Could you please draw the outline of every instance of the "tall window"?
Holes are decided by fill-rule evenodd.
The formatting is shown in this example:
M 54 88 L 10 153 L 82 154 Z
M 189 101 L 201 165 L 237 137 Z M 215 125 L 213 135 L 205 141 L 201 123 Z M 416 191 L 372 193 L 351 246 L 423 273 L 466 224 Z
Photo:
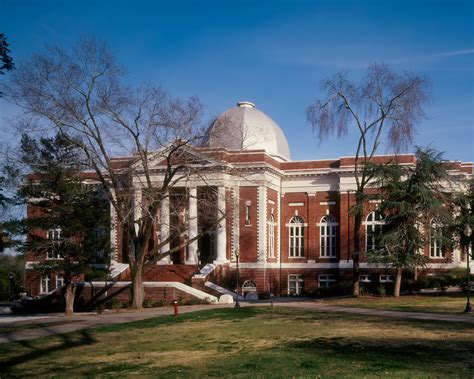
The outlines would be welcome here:
M 288 295 L 298 296 L 302 294 L 304 290 L 304 277 L 301 275 L 296 274 L 292 274 L 288 276 Z
M 274 216 L 270 214 L 270 217 L 267 223 L 268 229 L 268 257 L 271 258 L 275 258 L 275 223 Z
M 49 276 L 44 276 L 41 278 L 40 287 L 40 293 L 48 293 L 50 290 L 50 285 L 49 287 L 50 280 Z
M 47 231 L 47 239 L 52 242 L 48 244 L 50 245 L 47 252 L 47 259 L 57 259 L 61 258 L 56 246 L 59 242 L 61 238 L 61 230 L 57 228 L 58 229 L 51 229 Z
M 336 257 L 336 230 L 337 224 L 335 220 L 331 215 L 327 215 L 321 219 L 320 228 L 320 257 Z
M 429 253 L 431 258 L 444 258 L 444 253 L 442 247 L 442 233 L 441 228 L 438 222 L 433 219 L 430 223 L 430 236 L 429 240 L 430 244 Z
M 366 225 L 366 251 L 376 250 L 381 246 L 379 246 L 382 229 L 384 223 L 382 215 L 380 212 L 375 211 L 370 213 L 367 217 L 365 225 Z
M 298 216 L 294 216 L 290 221 L 289 226 L 290 238 L 289 243 L 290 253 L 290 257 L 304 257 L 304 220 Z

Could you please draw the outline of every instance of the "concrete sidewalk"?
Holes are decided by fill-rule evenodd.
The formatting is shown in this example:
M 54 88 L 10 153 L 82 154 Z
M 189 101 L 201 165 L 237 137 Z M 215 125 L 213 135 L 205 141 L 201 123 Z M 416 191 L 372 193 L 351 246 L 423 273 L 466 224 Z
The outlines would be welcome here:
M 33 317 L 18 317 L 14 322 L 8 323 L 4 322 L 0 323 L 2 328 L 8 328 L 9 325 L 14 326 L 22 325 L 45 324 L 47 325 L 36 328 L 21 330 L 0 334 L 0 343 L 6 343 L 26 340 L 71 332 L 94 327 L 118 324 L 142 320 L 159 316 L 170 315 L 174 314 L 174 307 L 161 307 L 163 308 L 146 309 L 140 312 L 127 311 L 121 312 L 105 312 L 101 314 L 91 313 L 78 313 L 71 317 L 66 317 L 63 315 Z M 179 306 L 179 313 L 181 314 L 203 310 L 220 308 L 233 307 L 232 303 L 227 305 L 205 305 L 183 306 Z
M 10 325 L 15 326 L 20 325 L 47 324 L 37 328 L 13 331 L 9 333 L 0 334 L 0 343 L 4 343 L 28 340 L 36 338 L 71 332 L 100 326 L 118 324 L 147 319 L 159 316 L 171 315 L 175 312 L 172 307 L 162 307 L 164 308 L 146 309 L 141 312 L 105 312 L 101 314 L 92 313 L 78 314 L 72 317 L 66 317 L 62 315 L 44 316 L 20 316 L 14 321 L 9 323 L 5 322 L 0 323 L 2 328 L 6 328 Z M 465 315 L 394 311 L 364 308 L 353 308 L 327 305 L 319 301 L 297 301 L 293 300 L 286 302 L 280 300 L 274 302 L 274 307 L 284 307 L 311 310 L 318 312 L 329 312 L 371 316 L 395 318 L 399 319 L 433 321 L 458 322 L 474 324 L 474 317 Z M 220 305 L 206 305 L 180 306 L 179 310 L 180 314 L 212 309 L 233 308 L 233 304 Z M 255 306 L 270 306 L 270 301 L 260 302 L 241 302 L 242 307 Z
M 347 307 L 327 305 L 323 302 L 311 301 L 306 301 L 302 302 L 293 302 L 290 304 L 280 303 L 282 302 L 275 303 L 275 306 L 280 306 L 305 309 L 321 312 L 347 313 L 351 314 L 372 316 L 385 317 L 404 319 L 424 320 L 429 321 L 460 322 L 474 324 L 474 317 L 469 315 L 464 315 L 433 313 L 385 310 L 370 308 L 365 308 Z

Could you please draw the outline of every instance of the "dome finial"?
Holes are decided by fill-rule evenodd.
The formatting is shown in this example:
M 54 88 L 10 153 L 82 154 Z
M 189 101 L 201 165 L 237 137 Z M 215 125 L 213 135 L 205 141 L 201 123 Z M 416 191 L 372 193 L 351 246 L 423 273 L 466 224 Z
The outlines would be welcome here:
M 251 102 L 247 101 L 239 101 L 238 103 L 237 101 L 237 105 L 238 107 L 255 108 L 255 104 Z

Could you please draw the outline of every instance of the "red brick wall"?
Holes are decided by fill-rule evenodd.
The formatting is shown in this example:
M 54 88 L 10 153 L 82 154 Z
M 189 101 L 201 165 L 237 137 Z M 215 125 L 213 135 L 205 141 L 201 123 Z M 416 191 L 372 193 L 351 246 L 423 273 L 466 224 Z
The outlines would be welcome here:
M 258 226 L 257 213 L 257 187 L 240 187 L 239 195 L 240 223 L 239 248 L 239 260 L 242 262 L 255 262 L 257 257 L 257 230 Z M 247 200 L 251 202 L 250 211 L 250 215 L 251 225 L 245 225 L 245 217 L 246 213 L 245 209 Z

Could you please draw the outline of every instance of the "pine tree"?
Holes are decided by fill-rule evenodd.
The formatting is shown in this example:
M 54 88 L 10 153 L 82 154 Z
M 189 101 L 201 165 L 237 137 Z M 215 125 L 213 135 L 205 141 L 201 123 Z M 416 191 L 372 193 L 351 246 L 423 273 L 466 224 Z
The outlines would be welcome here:
M 96 186 L 85 184 L 84 161 L 78 150 L 67 138 L 59 134 L 52 138 L 41 138 L 38 142 L 23 134 L 21 144 L 21 160 L 30 170 L 26 182 L 19 191 L 19 197 L 28 203 L 29 208 L 33 215 L 24 221 L 28 237 L 26 247 L 38 260 L 35 269 L 46 275 L 54 274 L 63 276 L 67 316 L 73 314 L 76 285 L 83 279 L 83 275 L 89 270 L 90 263 L 106 259 L 108 255 L 107 231 L 108 225 L 108 203 Z
M 382 229 L 377 250 L 367 252 L 367 258 L 370 263 L 381 263 L 394 268 L 396 273 L 394 296 L 399 297 L 403 270 L 413 270 L 426 264 L 428 259 L 421 251 L 430 238 L 430 230 L 433 219 L 444 233 L 440 233 L 436 236 L 444 250 L 452 244 L 445 230 L 451 224 L 451 214 L 448 205 L 451 200 L 440 184 L 450 182 L 446 169 L 446 163 L 443 159 L 441 154 L 433 150 L 416 148 L 416 167 L 410 167 L 402 166 L 396 163 L 385 165 L 373 165 L 370 169 L 376 179 L 375 183 L 379 188 L 382 201 L 379 210 L 384 217 L 385 224 Z

